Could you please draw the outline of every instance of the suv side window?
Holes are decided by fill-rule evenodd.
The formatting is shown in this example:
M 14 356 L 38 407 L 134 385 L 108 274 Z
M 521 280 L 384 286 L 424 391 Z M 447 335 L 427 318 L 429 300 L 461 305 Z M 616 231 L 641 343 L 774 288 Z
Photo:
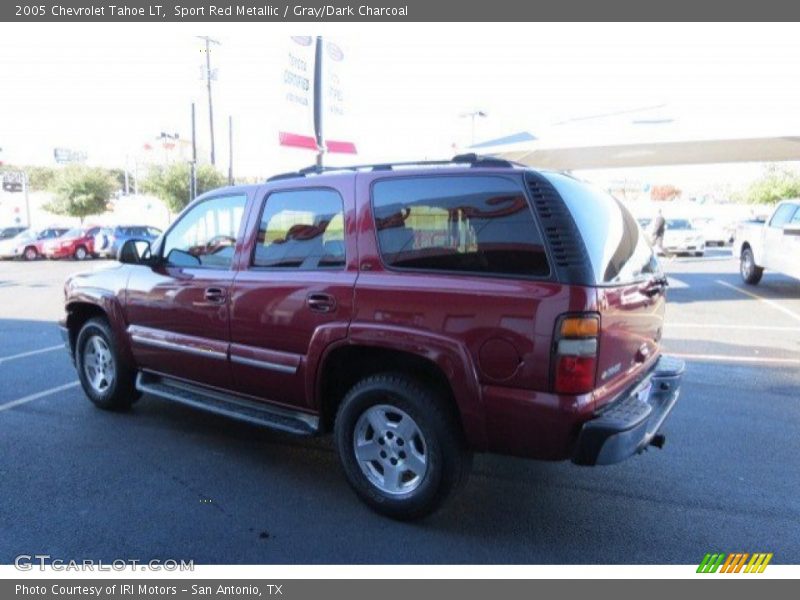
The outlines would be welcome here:
M 271 268 L 291 268 L 307 270 L 333 268 L 344 268 L 345 261 L 343 200 L 336 191 L 328 189 L 309 189 L 273 192 L 267 197 L 262 212 L 258 235 L 252 261 L 252 266 Z
M 770 221 L 769 226 L 775 228 L 781 228 L 792 219 L 792 217 L 797 209 L 796 205 L 790 204 L 783 204 L 777 210 Z
M 487 176 L 436 176 L 384 180 L 376 182 L 373 188 L 373 210 L 379 246 L 384 261 L 389 267 L 499 275 L 548 277 L 550 270 L 542 238 L 523 190 L 517 182 L 503 177 Z
M 244 212 L 246 201 L 246 195 L 233 195 L 213 198 L 201 202 L 188 211 L 169 232 L 164 240 L 163 256 L 169 265 L 184 267 L 203 267 L 221 269 L 227 269 L 231 266 L 234 254 L 234 249 Z

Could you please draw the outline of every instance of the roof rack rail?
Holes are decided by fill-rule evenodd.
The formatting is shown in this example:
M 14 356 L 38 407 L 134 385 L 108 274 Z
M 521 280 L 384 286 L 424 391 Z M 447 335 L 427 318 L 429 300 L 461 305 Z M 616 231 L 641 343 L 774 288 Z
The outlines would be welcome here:
M 434 160 L 380 163 L 325 167 L 317 165 L 312 165 L 293 172 L 281 173 L 268 178 L 267 182 L 285 179 L 304 177 L 311 175 L 318 175 L 329 172 L 342 171 L 358 171 L 362 170 L 381 171 L 389 171 L 397 167 L 428 166 L 441 166 L 453 164 L 468 164 L 473 167 L 486 167 L 509 168 L 517 166 L 524 166 L 507 160 L 489 156 L 478 155 L 474 153 L 458 154 L 449 160 Z

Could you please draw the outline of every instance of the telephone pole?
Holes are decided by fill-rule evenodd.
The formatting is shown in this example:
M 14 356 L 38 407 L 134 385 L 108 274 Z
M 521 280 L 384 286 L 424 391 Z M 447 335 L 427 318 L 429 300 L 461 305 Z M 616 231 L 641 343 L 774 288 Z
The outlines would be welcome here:
M 208 36 L 195 36 L 198 38 L 204 40 L 205 44 L 206 64 L 206 74 L 208 97 L 209 114 L 210 136 L 210 161 L 212 166 L 215 165 L 215 146 L 212 97 L 212 73 L 210 57 L 210 50 L 211 44 L 222 45 L 219 41 L 213 39 Z
M 229 158 L 228 181 L 228 185 L 234 185 L 233 170 L 233 126 L 232 117 L 233 116 L 229 115 L 228 123 L 229 145 Z
M 191 203 L 197 195 L 197 175 L 196 171 L 197 167 L 197 154 L 196 137 L 195 114 L 195 103 L 191 102 L 191 118 L 192 156 L 190 164 L 189 199 Z

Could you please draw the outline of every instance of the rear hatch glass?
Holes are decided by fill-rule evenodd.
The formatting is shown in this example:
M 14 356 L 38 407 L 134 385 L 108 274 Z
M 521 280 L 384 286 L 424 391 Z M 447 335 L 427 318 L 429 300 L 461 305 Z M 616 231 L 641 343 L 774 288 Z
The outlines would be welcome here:
M 555 173 L 544 174 L 563 198 L 581 234 L 589 256 L 596 287 L 601 319 L 597 374 L 598 399 L 607 399 L 621 387 L 629 383 L 657 358 L 662 330 L 665 299 L 664 276 L 645 233 L 626 207 L 612 196 L 593 186 L 569 176 Z

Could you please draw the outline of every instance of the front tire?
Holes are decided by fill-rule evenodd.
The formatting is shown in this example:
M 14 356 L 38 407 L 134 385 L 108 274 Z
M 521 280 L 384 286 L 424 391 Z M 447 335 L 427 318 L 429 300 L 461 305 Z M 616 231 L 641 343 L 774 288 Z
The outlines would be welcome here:
M 757 285 L 760 281 L 763 275 L 763 268 L 756 265 L 753 253 L 750 248 L 746 248 L 741 252 L 740 265 L 740 272 L 744 282 L 749 285 Z
M 98 407 L 107 410 L 127 410 L 138 398 L 138 393 L 135 388 L 135 371 L 121 360 L 114 335 L 107 321 L 103 318 L 94 318 L 86 322 L 78 334 L 75 346 L 76 365 L 80 381 L 84 391 L 90 400 Z
M 471 454 L 467 449 L 458 420 L 448 409 L 448 398 L 406 375 L 385 373 L 366 378 L 353 387 L 342 401 L 336 418 L 334 436 L 340 460 L 349 483 L 361 499 L 375 511 L 395 519 L 408 520 L 424 517 L 438 509 L 458 486 L 466 480 L 471 463 Z
M 23 253 L 23 258 L 28 261 L 32 261 L 37 259 L 39 255 L 35 247 L 27 247 Z

